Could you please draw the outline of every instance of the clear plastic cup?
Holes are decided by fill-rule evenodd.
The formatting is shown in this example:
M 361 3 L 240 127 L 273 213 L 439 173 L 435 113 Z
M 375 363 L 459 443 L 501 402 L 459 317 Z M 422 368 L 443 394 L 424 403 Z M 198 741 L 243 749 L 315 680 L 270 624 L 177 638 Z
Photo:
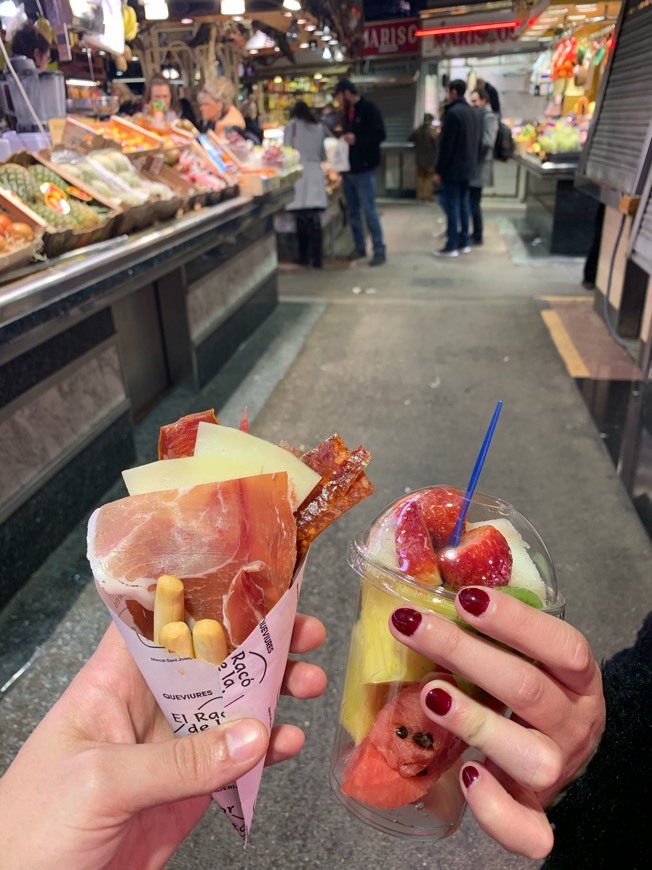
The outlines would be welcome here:
M 450 548 L 450 536 L 464 498 L 462 492 L 439 485 L 408 494 L 389 505 L 361 536 L 356 537 L 349 548 L 348 560 L 360 579 L 358 603 L 330 768 L 329 779 L 338 799 L 354 816 L 375 829 L 398 836 L 431 840 L 444 838 L 458 830 L 466 804 L 458 779 L 461 765 L 478 754 L 427 718 L 419 705 L 421 686 L 437 672 L 437 665 L 395 640 L 388 629 L 388 618 L 396 607 L 408 606 L 431 611 L 462 623 L 453 604 L 460 585 L 502 585 L 502 590 L 563 619 L 564 600 L 558 591 L 554 568 L 546 546 L 530 522 L 510 504 L 477 492 L 470 502 L 465 528 L 458 549 Z M 485 566 L 478 556 L 472 581 L 468 583 L 469 553 L 479 536 L 488 537 L 503 555 Z M 482 691 L 465 680 L 449 675 L 463 690 L 476 697 L 489 700 Z M 424 544 L 420 516 L 433 549 Z M 487 530 L 482 526 L 493 526 L 500 534 Z M 436 567 L 428 569 L 434 553 Z M 488 552 L 480 546 L 475 552 Z M 465 551 L 465 562 L 458 558 Z

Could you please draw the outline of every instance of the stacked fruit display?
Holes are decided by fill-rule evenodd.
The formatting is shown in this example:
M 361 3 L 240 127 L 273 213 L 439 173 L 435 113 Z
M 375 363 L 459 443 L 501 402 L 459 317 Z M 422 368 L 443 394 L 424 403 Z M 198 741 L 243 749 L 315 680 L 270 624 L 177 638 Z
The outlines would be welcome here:
M 539 146 L 539 153 L 554 154 L 578 152 L 581 150 L 580 133 L 579 129 L 571 124 L 564 120 L 559 120 L 552 128 L 546 129 L 543 135 L 539 136 L 537 142 Z
M 24 243 L 33 241 L 35 236 L 34 232 L 30 226 L 26 223 L 13 221 L 4 212 L 0 210 L 0 255 L 10 253 L 17 248 L 21 247 Z
M 28 263 L 41 247 L 40 234 L 34 231 L 28 223 L 12 219 L 5 212 L 0 209 L 0 281 L 9 276 L 9 272 Z
M 26 168 L 17 164 L 9 163 L 0 167 L 0 186 L 12 192 L 33 212 L 45 221 L 50 231 L 61 232 L 69 230 L 78 233 L 90 231 L 103 226 L 107 219 L 107 209 L 80 201 L 92 199 L 83 192 L 71 187 L 59 176 L 45 167 L 38 164 Z
M 100 135 L 120 145 L 124 153 L 136 153 L 161 149 L 167 147 L 175 147 L 176 143 L 172 142 L 166 144 L 163 138 L 157 134 L 141 129 L 119 117 L 112 117 L 105 121 L 100 121 L 88 118 L 73 119 L 78 123 L 87 128 L 91 128 Z
M 166 185 L 148 180 L 139 175 L 127 157 L 114 148 L 92 152 L 86 155 L 72 151 L 55 152 L 52 156 L 52 160 L 63 172 L 89 186 L 100 195 L 110 201 L 122 206 L 131 207 L 143 205 L 153 198 L 166 201 L 172 199 L 174 194 Z
M 198 153 L 189 150 L 182 153 L 176 168 L 180 175 L 189 182 L 195 185 L 199 185 L 204 188 L 211 191 L 223 191 L 227 186 L 227 182 L 223 178 L 207 159 L 202 158 Z

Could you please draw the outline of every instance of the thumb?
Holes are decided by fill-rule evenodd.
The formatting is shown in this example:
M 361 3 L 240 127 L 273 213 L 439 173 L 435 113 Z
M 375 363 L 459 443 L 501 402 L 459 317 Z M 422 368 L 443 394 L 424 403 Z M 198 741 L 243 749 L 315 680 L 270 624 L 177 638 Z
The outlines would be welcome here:
M 220 788 L 231 783 L 250 770 L 264 757 L 270 737 L 262 722 L 255 719 L 242 719 L 197 733 L 156 743 L 129 745 L 114 745 L 108 749 L 107 765 L 109 770 L 110 786 L 107 790 L 115 809 L 130 814 L 155 806 L 189 798 L 208 795 Z

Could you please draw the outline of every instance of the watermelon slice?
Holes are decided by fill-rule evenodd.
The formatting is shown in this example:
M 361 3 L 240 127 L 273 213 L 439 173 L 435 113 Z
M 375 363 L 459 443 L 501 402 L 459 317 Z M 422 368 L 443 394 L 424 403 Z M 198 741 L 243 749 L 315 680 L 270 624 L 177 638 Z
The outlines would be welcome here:
M 379 751 L 366 739 L 354 752 L 347 766 L 345 778 L 342 787 L 342 792 L 363 803 L 382 809 L 395 809 L 421 799 L 427 792 L 432 780 L 427 777 L 405 777 L 389 766 Z
M 456 761 L 466 748 L 465 743 L 431 721 L 422 709 L 420 701 L 421 684 L 415 682 L 401 690 L 399 694 L 386 703 L 377 715 L 370 733 L 351 756 L 344 772 L 342 791 L 360 802 L 381 809 L 402 807 L 423 797 L 435 781 Z

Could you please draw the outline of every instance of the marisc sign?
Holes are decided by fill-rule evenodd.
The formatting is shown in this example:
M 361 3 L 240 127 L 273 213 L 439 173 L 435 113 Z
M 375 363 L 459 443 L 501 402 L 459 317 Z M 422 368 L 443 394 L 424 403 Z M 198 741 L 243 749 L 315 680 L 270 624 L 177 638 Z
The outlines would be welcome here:
M 362 57 L 393 55 L 415 53 L 419 52 L 419 39 L 415 36 L 420 22 L 416 19 L 401 19 L 365 24 L 363 35 Z
M 535 42 L 531 43 L 519 42 L 518 31 L 507 27 L 500 27 L 494 30 L 462 30 L 444 34 L 439 34 L 421 38 L 422 45 L 421 49 L 423 58 L 432 58 L 487 55 L 538 50 L 539 44 Z

